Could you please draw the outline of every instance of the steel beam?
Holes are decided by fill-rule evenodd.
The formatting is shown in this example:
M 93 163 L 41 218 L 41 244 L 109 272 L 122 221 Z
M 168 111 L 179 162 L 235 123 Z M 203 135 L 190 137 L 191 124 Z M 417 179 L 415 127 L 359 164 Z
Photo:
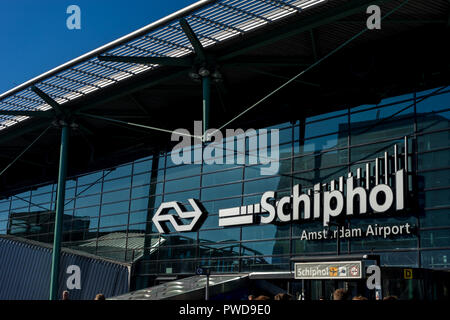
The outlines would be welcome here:
M 41 90 L 35 86 L 31 87 L 31 89 L 34 93 L 35 93 L 43 100 L 49 105 L 53 108 L 57 115 L 58 114 L 64 114 L 64 112 L 58 103 L 45 93 Z
M 252 68 L 249 68 L 249 70 L 254 72 L 257 73 L 269 76 L 276 78 L 287 80 L 291 79 L 291 78 L 286 76 L 273 74 L 273 73 L 256 69 Z M 299 83 L 306 85 L 316 87 L 320 87 L 320 85 L 319 84 L 301 80 L 296 79 L 296 80 L 293 81 Z
M 52 263 L 50 285 L 50 293 L 49 300 L 56 300 L 57 298 L 59 285 L 58 281 L 60 269 L 60 262 L 61 240 L 63 219 L 65 196 L 65 190 L 67 170 L 68 150 L 68 146 L 70 130 L 68 124 L 63 122 L 61 134 L 60 156 L 58 177 L 57 196 L 56 202 L 55 223 L 52 257 Z
M 186 57 L 151 57 L 129 56 L 98 56 L 99 61 L 121 62 L 125 63 L 146 64 L 156 64 L 172 66 L 183 66 L 188 67 L 192 66 L 193 62 L 192 58 Z
M 313 53 L 314 61 L 317 61 L 319 59 L 317 41 L 314 29 L 310 29 L 311 43 L 311 45 Z
M 211 79 L 210 76 L 205 76 L 202 78 L 203 98 L 203 135 L 206 139 L 205 134 L 209 127 L 209 123 L 210 103 L 211 83 Z
M 26 116 L 30 117 L 49 118 L 54 118 L 54 114 L 50 112 L 46 111 L 35 111 L 15 110 L 0 110 L 0 115 L 15 116 Z
M 196 54 L 201 61 L 206 61 L 206 54 L 203 47 L 201 43 L 190 26 L 184 18 L 179 20 L 180 25 L 190 42 L 193 47 Z
M 218 56 L 218 61 L 225 61 L 245 53 L 276 42 L 283 39 L 294 36 L 314 28 L 329 24 L 360 12 L 365 12 L 368 5 L 391 1 L 389 0 L 353 0 L 335 8 L 331 8 L 324 12 L 286 25 L 286 26 L 262 33 L 262 34 L 241 42 L 242 44 L 236 48 L 230 49 L 219 57 Z

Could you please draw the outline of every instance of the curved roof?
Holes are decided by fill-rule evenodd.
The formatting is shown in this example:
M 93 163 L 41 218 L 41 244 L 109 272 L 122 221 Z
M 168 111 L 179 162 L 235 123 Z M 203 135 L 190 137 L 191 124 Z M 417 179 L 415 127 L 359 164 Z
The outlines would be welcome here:
M 194 53 L 194 48 L 180 25 L 180 18 L 185 19 L 194 31 L 201 44 L 205 48 L 216 45 L 228 39 L 238 37 L 252 30 L 271 23 L 288 16 L 299 13 L 306 9 L 325 2 L 326 0 L 203 0 L 196 3 L 101 47 L 64 64 L 22 84 L 0 95 L 0 110 L 13 111 L 46 111 L 52 108 L 30 89 L 35 86 L 44 92 L 59 104 L 63 104 L 88 95 L 94 92 L 137 75 L 143 72 L 158 68 L 158 64 L 138 64 L 123 62 L 99 61 L 98 55 L 108 55 L 142 57 L 185 57 Z M 29 118 L 25 113 L 19 116 L 9 115 L 0 115 L 0 130 L 5 129 Z

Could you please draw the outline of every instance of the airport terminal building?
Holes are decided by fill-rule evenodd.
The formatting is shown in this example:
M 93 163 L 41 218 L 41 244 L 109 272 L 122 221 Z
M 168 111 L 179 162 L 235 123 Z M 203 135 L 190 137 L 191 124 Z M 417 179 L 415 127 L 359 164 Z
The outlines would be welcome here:
M 450 2 L 446 1 L 390 1 L 220 0 L 199 2 L 0 95 L 0 168 L 9 167 L 0 177 L 0 238 L 51 244 L 54 240 L 60 167 L 67 167 L 60 237 L 62 248 L 131 266 L 128 291 L 138 298 L 199 298 L 198 292 L 190 296 L 183 286 L 194 277 L 199 266 L 210 270 L 212 283 L 240 281 L 212 291 L 212 299 L 239 298 L 258 292 L 274 294 L 277 289 L 305 299 L 327 298 L 336 287 L 347 287 L 352 293 L 375 297 L 367 287 L 365 267 L 373 263 L 381 267 L 381 295 L 396 295 L 402 299 L 449 299 L 450 284 L 450 99 L 448 47 Z M 213 143 L 193 141 L 191 148 L 177 149 L 170 133 L 180 127 L 194 133 L 194 121 L 202 121 L 203 128 L 233 129 L 236 134 L 221 142 L 224 152 L 204 152 Z M 321 277 L 303 277 L 295 265 L 345 263 L 349 261 L 360 266 Z M 367 30 L 367 6 L 375 4 L 381 8 L 381 29 Z M 262 174 L 271 163 L 252 161 L 255 154 L 259 160 L 279 154 L 275 172 Z M 260 138 L 254 150 L 250 141 L 267 128 L 267 145 Z M 166 285 L 166 294 L 151 296 L 151 288 Z M 0 265 L 8 265 L 19 256 L 0 256 Z M 174 153 L 192 159 L 191 163 L 178 164 Z M 58 291 L 67 289 L 62 275 Z M 65 159 L 59 149 L 64 145 L 67 153 Z M 196 151 L 204 158 L 194 162 Z M 179 284 L 169 293 L 173 280 Z M 232 145 L 231 162 L 226 158 Z

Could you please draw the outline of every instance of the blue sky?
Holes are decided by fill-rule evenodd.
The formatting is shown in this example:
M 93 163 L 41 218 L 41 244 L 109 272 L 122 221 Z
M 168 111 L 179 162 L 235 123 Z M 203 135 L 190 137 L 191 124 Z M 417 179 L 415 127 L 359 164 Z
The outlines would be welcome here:
M 0 53 L 0 94 L 59 65 L 131 32 L 187 6 L 198 1 L 193 0 L 71 0 L 2 0 L 0 14 L 0 38 L 2 42 Z M 81 30 L 69 30 L 66 25 L 66 20 L 70 15 L 66 11 L 69 5 L 78 5 L 81 10 Z

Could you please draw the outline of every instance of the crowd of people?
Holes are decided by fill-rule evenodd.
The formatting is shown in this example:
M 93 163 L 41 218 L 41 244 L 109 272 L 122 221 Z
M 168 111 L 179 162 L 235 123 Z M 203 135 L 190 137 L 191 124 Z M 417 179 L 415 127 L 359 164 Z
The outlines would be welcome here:
M 350 299 L 350 292 L 347 290 L 341 288 L 337 289 L 333 292 L 332 300 L 368 300 L 368 298 L 361 295 L 357 295 Z M 294 300 L 293 296 L 287 293 L 278 293 L 272 298 L 275 300 Z M 253 300 L 257 301 L 264 300 L 271 300 L 270 296 L 264 295 L 259 295 L 257 296 L 253 295 L 249 295 L 247 300 Z M 69 291 L 64 291 L 62 295 L 62 300 L 69 300 Z M 105 296 L 101 293 L 100 293 L 95 296 L 94 300 L 105 300 Z M 385 300 L 398 300 L 397 296 L 387 296 L 382 299 Z M 323 296 L 318 299 L 321 300 L 327 300 Z
M 352 298 L 349 291 L 341 288 L 334 291 L 332 296 L 332 300 L 338 300 L 336 301 L 343 300 L 370 300 L 366 297 L 361 295 L 357 295 Z M 294 300 L 294 297 L 286 293 L 279 293 L 274 296 L 273 300 Z M 249 295 L 247 300 L 271 300 L 270 296 L 262 295 L 257 296 L 253 295 Z M 387 296 L 382 299 L 384 300 L 398 300 L 397 296 Z M 318 299 L 321 300 L 327 300 L 323 296 Z

